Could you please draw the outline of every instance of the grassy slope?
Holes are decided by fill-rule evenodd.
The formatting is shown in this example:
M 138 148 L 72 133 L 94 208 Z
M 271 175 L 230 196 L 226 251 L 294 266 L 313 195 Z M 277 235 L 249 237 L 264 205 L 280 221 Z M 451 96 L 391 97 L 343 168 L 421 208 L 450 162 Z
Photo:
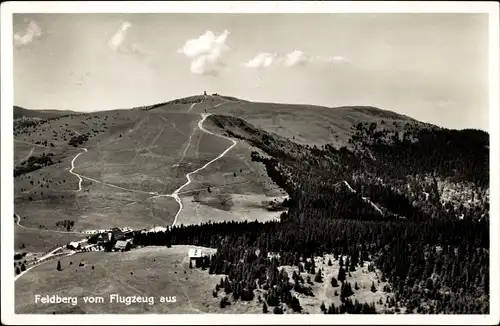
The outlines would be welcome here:
M 68 296 L 78 296 L 80 313 L 218 313 L 219 300 L 213 298 L 210 290 L 220 281 L 220 276 L 211 275 L 200 269 L 189 269 L 189 263 L 187 259 L 187 253 L 191 246 L 176 246 L 171 248 L 159 247 L 151 247 L 123 253 L 114 253 L 94 252 L 79 254 L 61 259 L 62 271 L 56 271 L 56 261 L 50 262 L 37 267 L 21 277 L 16 283 L 15 299 L 16 313 L 72 313 L 70 309 L 74 306 L 61 304 L 51 304 L 43 305 L 34 303 L 34 294 Z M 124 296 L 155 296 L 157 301 L 154 305 L 142 304 L 133 304 L 129 306 L 118 304 L 108 304 L 109 295 L 114 293 Z M 83 296 L 103 296 L 106 304 L 83 304 Z M 159 303 L 159 296 L 176 296 L 177 303 Z M 81 261 L 87 262 L 82 268 L 78 266 Z
M 62 271 L 56 271 L 56 261 L 40 265 L 21 277 L 16 283 L 15 299 L 16 313 L 74 313 L 72 305 L 56 304 L 35 304 L 33 293 L 44 295 L 75 296 L 79 299 L 79 313 L 93 314 L 98 313 L 262 313 L 262 304 L 258 302 L 258 296 L 263 290 L 258 290 L 255 299 L 249 302 L 236 302 L 222 310 L 219 306 L 224 291 L 219 291 L 217 298 L 212 297 L 212 291 L 223 275 L 211 275 L 200 269 L 190 269 L 187 254 L 189 248 L 199 248 L 208 252 L 212 249 L 190 246 L 175 246 L 171 248 L 159 247 L 149 247 L 123 253 L 114 253 L 94 252 L 79 254 L 61 259 Z M 318 257 L 316 266 L 323 269 L 324 283 L 314 282 L 312 287 L 315 297 L 298 296 L 306 313 L 321 313 L 319 306 L 324 301 L 327 306 L 332 303 L 340 306 L 340 298 L 332 293 L 336 290 L 340 292 L 340 287 L 332 288 L 330 284 L 331 275 L 336 277 L 338 270 L 338 262 L 328 254 L 324 263 Z M 365 268 L 352 273 L 346 281 L 352 283 L 358 282 L 360 289 L 355 291 L 351 299 L 369 303 L 389 297 L 393 294 L 383 292 L 382 288 L 387 283 L 379 283 L 378 278 L 373 272 L 369 273 Z M 152 296 L 156 298 L 155 305 L 141 304 L 133 304 L 129 306 L 118 304 L 108 304 L 109 295 L 114 293 L 124 296 Z M 106 304 L 85 304 L 82 299 L 86 296 L 103 296 Z M 176 296 L 177 303 L 163 304 L 158 301 L 160 296 Z M 377 285 L 378 290 L 374 293 L 369 290 L 373 279 Z M 290 277 L 294 269 L 284 265 Z M 327 266 L 328 257 L 332 259 L 333 266 Z M 85 262 L 85 267 L 78 266 L 81 261 Z M 384 305 L 377 305 L 379 309 L 384 309 Z
M 268 103 L 240 102 L 235 102 L 222 105 L 209 111 L 218 114 L 226 114 L 238 116 L 258 128 L 289 138 L 300 144 L 319 145 L 330 143 L 338 146 L 347 145 L 352 127 L 359 123 L 367 123 L 376 122 L 380 124 L 383 119 L 385 128 L 391 130 L 398 127 L 394 126 L 394 121 L 400 126 L 408 122 L 413 123 L 420 123 L 413 119 L 393 112 L 370 107 L 341 107 L 331 108 L 318 106 L 296 105 Z
M 219 98 L 211 98 L 206 102 L 197 104 L 191 108 L 191 104 L 170 104 L 158 107 L 153 110 L 118 110 L 98 112 L 75 116 L 66 116 L 50 120 L 15 136 L 15 164 L 19 166 L 26 157 L 53 153 L 55 164 L 15 178 L 15 211 L 24 217 L 21 224 L 36 229 L 63 230 L 55 226 L 55 222 L 68 219 L 75 221 L 74 231 L 96 228 L 119 226 L 146 228 L 155 225 L 170 225 L 179 205 L 171 198 L 153 198 L 144 192 L 170 193 L 186 182 L 185 174 L 199 168 L 225 150 L 229 141 L 199 131 L 197 124 L 204 109 L 222 102 Z M 230 165 L 245 169 L 237 180 L 240 185 L 231 186 L 230 192 L 258 195 L 268 192 L 270 181 L 264 171 L 256 172 L 260 168 L 257 164 L 249 163 L 249 150 L 245 149 L 237 156 L 221 162 L 221 169 L 229 169 Z M 83 179 L 82 191 L 78 192 L 78 178 L 69 173 L 71 160 L 82 151 L 81 146 L 89 150 L 81 154 L 75 162 L 75 172 L 99 181 L 129 189 L 128 191 Z M 88 133 L 92 134 L 88 141 L 76 148 L 66 143 L 74 135 Z M 27 232 L 17 231 L 16 242 L 29 244 L 34 230 Z M 220 180 L 208 180 L 209 185 L 216 187 L 220 184 Z M 218 218 L 217 210 L 212 209 L 210 215 L 213 221 Z M 196 180 L 186 190 L 200 188 Z M 55 243 L 62 234 L 53 233 Z M 34 142 L 47 141 L 47 147 Z M 46 241 L 50 238 L 50 232 L 45 234 Z

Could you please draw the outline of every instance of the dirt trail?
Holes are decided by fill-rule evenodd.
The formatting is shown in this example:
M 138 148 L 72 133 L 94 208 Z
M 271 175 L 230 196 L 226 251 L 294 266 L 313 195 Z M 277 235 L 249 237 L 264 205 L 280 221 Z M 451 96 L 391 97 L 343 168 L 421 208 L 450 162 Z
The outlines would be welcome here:
M 35 148 L 36 147 L 33 147 L 28 155 L 20 160 L 19 163 L 22 163 L 27 160 L 31 157 Z
M 85 148 L 83 148 L 84 152 L 81 152 L 76 155 L 71 162 L 71 168 L 68 172 L 78 177 L 79 181 L 77 193 L 78 192 L 82 190 L 81 185 L 82 181 L 83 181 L 81 176 L 73 171 L 75 167 L 74 164 L 75 160 L 82 154 L 85 152 L 87 152 L 87 149 Z

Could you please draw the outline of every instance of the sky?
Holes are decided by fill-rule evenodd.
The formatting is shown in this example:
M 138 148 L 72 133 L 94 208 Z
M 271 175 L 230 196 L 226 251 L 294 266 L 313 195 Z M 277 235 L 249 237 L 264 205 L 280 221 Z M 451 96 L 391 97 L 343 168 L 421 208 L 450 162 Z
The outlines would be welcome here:
M 13 22 L 14 68 L 14 104 L 33 109 L 65 109 L 85 112 L 142 106 L 207 92 L 233 96 L 252 101 L 320 105 L 330 107 L 349 105 L 369 105 L 408 115 L 419 120 L 450 128 L 474 128 L 488 130 L 488 16 L 483 14 L 199 14 L 158 13 L 154 14 L 14 14 Z

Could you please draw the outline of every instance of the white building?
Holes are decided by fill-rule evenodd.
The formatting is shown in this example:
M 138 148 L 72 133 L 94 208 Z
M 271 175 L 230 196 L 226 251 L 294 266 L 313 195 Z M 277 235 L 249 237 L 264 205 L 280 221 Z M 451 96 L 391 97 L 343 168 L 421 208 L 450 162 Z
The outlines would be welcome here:
M 202 259 L 203 253 L 201 249 L 191 249 L 188 251 L 188 255 L 190 264 L 191 265 L 194 260 L 194 266 L 198 266 L 198 261 L 200 261 Z
M 70 241 L 69 246 L 74 248 L 76 249 L 80 244 L 79 242 L 71 242 Z
M 188 255 L 190 259 L 192 258 L 194 259 L 203 257 L 202 256 L 202 250 L 200 249 L 190 249 L 188 253 Z
M 155 227 L 154 227 L 147 232 L 157 233 L 155 232 L 161 232 L 168 231 L 168 228 L 167 227 L 157 226 Z

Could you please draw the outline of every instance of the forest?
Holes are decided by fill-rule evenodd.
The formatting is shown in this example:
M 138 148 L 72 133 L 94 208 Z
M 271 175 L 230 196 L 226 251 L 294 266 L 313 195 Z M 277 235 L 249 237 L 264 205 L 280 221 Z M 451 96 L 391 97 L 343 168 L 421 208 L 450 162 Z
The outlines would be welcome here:
M 275 307 L 274 312 L 280 313 L 280 302 L 300 313 L 300 304 L 292 293 L 308 293 L 307 285 L 295 279 L 292 284 L 287 276 L 278 271 L 278 267 L 284 265 L 296 266 L 298 271 L 304 260 L 328 253 L 348 257 L 345 268 L 353 271 L 365 262 L 372 262 L 390 284 L 396 299 L 394 304 L 406 308 L 406 313 L 489 314 L 489 222 L 487 197 L 482 198 L 479 206 L 469 209 L 464 218 L 457 218 L 455 204 L 443 204 L 436 186 L 438 178 L 455 182 L 470 181 L 474 190 L 486 188 L 489 181 L 487 134 L 477 131 L 458 131 L 442 129 L 414 129 L 401 139 L 381 130 L 377 137 L 378 141 L 368 140 L 378 127 L 353 127 L 353 142 L 358 144 L 357 149 L 337 148 L 330 145 L 320 147 L 297 144 L 285 138 L 262 131 L 238 118 L 225 116 L 210 116 L 213 122 L 230 136 L 246 141 L 266 154 L 252 152 L 252 159 L 264 164 L 270 178 L 290 195 L 288 212 L 282 213 L 280 222 L 239 222 L 209 223 L 193 226 L 176 226 L 163 233 L 134 233 L 134 244 L 169 246 L 183 244 L 217 248 L 217 253 L 211 257 L 206 257 L 202 266 L 210 273 L 228 275 L 215 291 L 222 288 L 236 300 L 246 300 L 257 287 L 268 289 L 263 307 Z M 373 305 L 350 301 L 348 288 L 342 297 L 342 307 L 321 307 L 324 313 L 375 313 Z M 416 188 L 408 186 L 412 182 L 417 183 L 423 176 L 431 180 L 425 189 L 429 194 L 429 199 L 415 204 Z M 279 257 L 269 259 L 267 253 L 279 253 Z M 308 265 L 310 273 L 314 276 L 316 271 Z M 339 279 L 342 287 L 346 288 L 345 280 Z M 221 301 L 221 307 L 230 303 Z

